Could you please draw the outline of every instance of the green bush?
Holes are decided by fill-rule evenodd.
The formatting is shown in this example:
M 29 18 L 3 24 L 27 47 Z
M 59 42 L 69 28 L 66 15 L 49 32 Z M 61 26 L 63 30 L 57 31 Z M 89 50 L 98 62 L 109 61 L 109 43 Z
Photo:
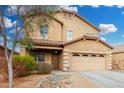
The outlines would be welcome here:
M 28 71 L 30 72 L 36 69 L 37 63 L 36 63 L 34 58 L 31 56 L 26 56 L 14 55 L 14 61 L 21 64 L 21 63 L 26 65 Z
M 45 63 L 41 63 L 43 64 L 38 64 L 38 72 L 41 74 L 50 74 L 52 70 L 53 66 L 51 64 Z

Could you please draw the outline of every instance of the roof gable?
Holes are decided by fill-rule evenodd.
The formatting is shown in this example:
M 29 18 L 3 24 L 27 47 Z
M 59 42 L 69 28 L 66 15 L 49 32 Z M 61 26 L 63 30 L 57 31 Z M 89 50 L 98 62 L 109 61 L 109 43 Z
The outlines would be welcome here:
M 70 13 L 75 14 L 75 16 L 82 20 L 82 21 L 86 23 L 95 29 L 99 32 L 100 32 L 100 29 L 95 26 L 82 17 L 76 13 L 76 12 L 63 9 L 59 11 L 62 11 Z
M 98 37 L 86 36 L 84 34 L 84 36 L 71 41 L 65 43 L 64 45 L 68 45 L 76 42 L 82 40 L 92 40 L 97 41 L 97 40 L 105 45 L 110 48 L 113 49 L 113 47 L 106 42 L 102 40 Z

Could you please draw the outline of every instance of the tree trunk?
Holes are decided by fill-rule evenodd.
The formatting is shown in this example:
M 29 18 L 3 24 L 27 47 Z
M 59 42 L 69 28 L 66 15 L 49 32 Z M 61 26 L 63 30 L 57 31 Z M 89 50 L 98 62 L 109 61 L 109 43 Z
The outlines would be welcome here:
M 8 78 L 9 82 L 8 87 L 11 88 L 13 87 L 13 68 L 12 61 L 12 57 L 10 57 L 8 63 Z

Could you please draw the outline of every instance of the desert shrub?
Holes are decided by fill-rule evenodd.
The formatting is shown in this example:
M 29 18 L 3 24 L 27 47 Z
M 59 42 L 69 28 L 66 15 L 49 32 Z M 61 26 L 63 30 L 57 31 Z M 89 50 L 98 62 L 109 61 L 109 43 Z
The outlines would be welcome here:
M 37 63 L 36 63 L 34 58 L 31 56 L 26 56 L 14 55 L 14 58 L 15 62 L 19 62 L 20 63 L 25 64 L 28 70 L 31 71 L 35 69 L 36 69 Z
M 43 64 L 38 64 L 38 72 L 41 74 L 47 74 L 51 73 L 53 66 L 51 64 L 45 63 L 41 63 Z
M 31 73 L 31 70 L 32 72 L 35 68 L 36 69 L 37 64 L 36 63 L 34 58 L 30 56 L 26 56 L 14 55 L 13 60 L 14 58 L 13 66 L 14 72 L 14 76 L 18 77 L 27 75 Z
M 17 62 L 13 62 L 13 65 L 14 77 L 19 77 L 28 75 L 30 72 L 24 63 Z

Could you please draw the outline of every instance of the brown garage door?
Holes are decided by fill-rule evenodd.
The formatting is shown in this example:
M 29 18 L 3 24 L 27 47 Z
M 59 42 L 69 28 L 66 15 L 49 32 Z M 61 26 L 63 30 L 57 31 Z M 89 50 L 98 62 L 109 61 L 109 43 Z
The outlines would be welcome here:
M 70 63 L 70 65 L 71 69 L 70 67 L 71 71 L 84 71 L 97 70 L 101 70 L 105 69 L 105 55 L 103 55 L 99 54 L 101 55 L 96 54 L 98 55 L 94 54 L 80 54 L 77 53 L 73 54 L 69 57 L 71 57 L 70 60 L 71 65 Z

